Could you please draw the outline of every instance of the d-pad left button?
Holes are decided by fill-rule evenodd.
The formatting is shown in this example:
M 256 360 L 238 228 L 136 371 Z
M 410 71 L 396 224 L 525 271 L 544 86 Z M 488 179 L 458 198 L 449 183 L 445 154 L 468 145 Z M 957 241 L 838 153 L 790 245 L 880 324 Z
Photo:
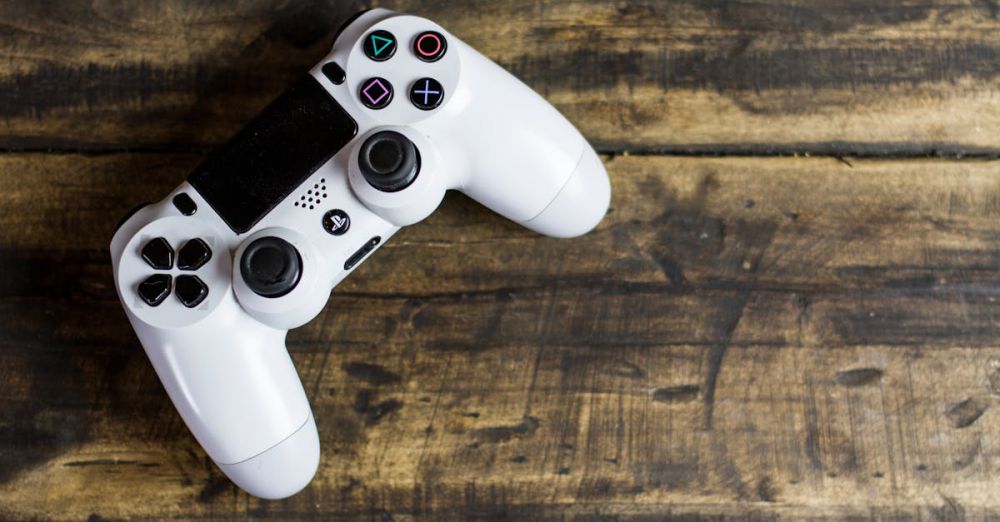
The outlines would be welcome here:
M 155 274 L 150 276 L 139 284 L 138 289 L 138 294 L 143 301 L 150 306 L 155 307 L 161 304 L 170 295 L 172 278 L 169 274 Z
M 158 237 L 151 240 L 142 248 L 141 253 L 142 258 L 153 268 L 159 270 L 169 270 L 173 265 L 174 252 L 170 245 L 164 237 Z

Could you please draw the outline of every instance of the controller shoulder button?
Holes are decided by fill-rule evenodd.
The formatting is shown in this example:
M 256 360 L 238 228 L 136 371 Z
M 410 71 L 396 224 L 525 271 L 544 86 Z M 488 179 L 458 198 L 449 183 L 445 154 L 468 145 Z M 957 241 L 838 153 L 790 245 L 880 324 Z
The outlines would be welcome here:
M 177 267 L 181 270 L 185 270 L 190 271 L 197 270 L 206 264 L 212 258 L 212 251 L 206 242 L 198 237 L 190 240 L 178 251 L 177 262 Z
M 162 303 L 170 293 L 172 277 L 167 274 L 154 274 L 140 283 L 138 287 L 138 294 L 143 301 L 150 306 L 155 307 Z
M 151 240 L 142 248 L 141 253 L 142 258 L 153 268 L 159 270 L 169 270 L 173 265 L 174 251 L 164 237 L 158 237 Z

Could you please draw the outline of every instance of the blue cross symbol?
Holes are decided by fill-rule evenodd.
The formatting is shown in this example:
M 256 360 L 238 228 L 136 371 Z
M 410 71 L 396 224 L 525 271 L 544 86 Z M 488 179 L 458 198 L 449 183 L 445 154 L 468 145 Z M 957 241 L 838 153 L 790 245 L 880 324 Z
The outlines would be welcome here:
M 418 90 L 413 91 L 417 94 L 423 94 L 423 106 L 431 105 L 429 98 L 430 95 L 439 95 L 442 93 L 439 91 L 430 89 L 430 80 L 425 78 L 423 90 Z

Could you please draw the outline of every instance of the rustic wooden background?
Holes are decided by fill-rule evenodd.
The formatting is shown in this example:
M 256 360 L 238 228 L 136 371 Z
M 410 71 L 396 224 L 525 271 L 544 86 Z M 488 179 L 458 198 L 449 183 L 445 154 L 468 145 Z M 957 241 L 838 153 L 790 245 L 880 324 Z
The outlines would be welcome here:
M 1000 74 L 1000 7 L 995 0 L 859 0 L 382 2 L 386 6 L 433 18 L 540 91 L 580 127 L 605 158 L 613 182 L 613 209 L 596 231 L 576 241 L 541 238 L 454 194 L 427 222 L 405 229 L 336 290 L 321 317 L 289 335 L 289 347 L 314 407 L 323 445 L 322 465 L 310 487 L 292 499 L 268 503 L 240 492 L 215 469 L 176 415 L 123 315 L 112 286 L 107 245 L 115 223 L 136 202 L 158 198 L 326 52 L 338 25 L 368 2 L 110 2 L 18 0 L 0 7 L 0 519 L 231 518 L 404 520 L 492 519 L 596 520 L 862 518 L 920 520 L 1000 517 Z

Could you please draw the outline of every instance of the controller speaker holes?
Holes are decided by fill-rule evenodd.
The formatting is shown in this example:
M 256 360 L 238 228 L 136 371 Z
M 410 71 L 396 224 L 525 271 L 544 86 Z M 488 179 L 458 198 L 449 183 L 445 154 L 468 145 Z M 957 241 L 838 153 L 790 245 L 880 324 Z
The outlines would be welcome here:
M 318 182 L 316 182 L 306 188 L 305 192 L 299 194 L 299 198 L 294 202 L 293 206 L 307 210 L 314 210 L 324 200 L 328 197 L 327 186 L 326 188 L 325 179 L 322 179 Z

